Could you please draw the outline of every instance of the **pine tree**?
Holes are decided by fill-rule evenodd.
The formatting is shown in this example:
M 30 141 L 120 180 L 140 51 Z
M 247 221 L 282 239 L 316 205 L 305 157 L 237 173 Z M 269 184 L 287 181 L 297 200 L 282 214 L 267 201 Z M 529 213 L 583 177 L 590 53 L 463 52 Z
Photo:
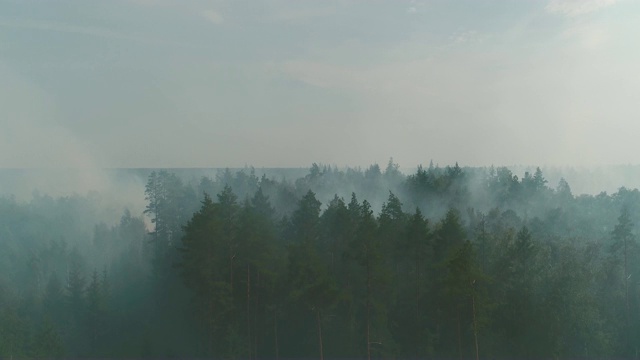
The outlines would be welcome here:
M 50 276 L 46 286 L 43 300 L 44 314 L 57 324 L 61 324 L 62 323 L 64 308 L 64 289 L 62 283 L 55 270 Z
M 393 348 L 387 324 L 387 298 L 390 294 L 386 291 L 389 283 L 389 272 L 385 265 L 385 260 L 378 229 L 378 224 L 368 201 L 364 200 L 359 209 L 359 220 L 355 235 L 349 245 L 347 256 L 357 264 L 362 272 L 359 286 L 363 291 L 364 309 L 363 309 L 365 321 L 364 328 L 366 356 L 369 360 L 372 356 L 372 345 L 376 345 L 379 350 L 384 352 Z M 350 211 L 354 210 L 350 203 Z M 355 195 L 352 199 L 352 204 L 355 200 Z
M 182 239 L 182 245 L 179 249 L 181 257 L 177 265 L 183 280 L 187 287 L 193 291 L 198 310 L 197 314 L 203 326 L 206 330 L 206 340 L 207 354 L 212 355 L 216 350 L 220 351 L 226 339 L 222 336 L 227 332 L 229 317 L 233 308 L 232 290 L 228 273 L 228 244 L 224 240 L 224 217 L 219 204 L 215 204 L 206 193 L 200 210 L 194 214 L 184 227 L 184 235 Z
M 69 349 L 71 353 L 78 354 L 84 353 L 85 349 L 85 336 L 83 322 L 86 311 L 86 301 L 85 297 L 86 285 L 86 281 L 84 275 L 84 260 L 75 247 L 69 255 L 66 290 L 67 320 L 66 342 L 70 345 Z
M 625 319 L 624 336 L 626 340 L 626 353 L 631 354 L 635 351 L 631 350 L 637 348 L 634 340 L 631 335 L 633 326 L 636 320 L 632 318 L 631 297 L 630 290 L 630 285 L 632 274 L 630 270 L 632 266 L 631 261 L 633 257 L 631 255 L 636 246 L 635 237 L 632 231 L 633 227 L 628 208 L 623 206 L 617 223 L 612 233 L 613 240 L 611 251 L 616 257 L 621 258 L 622 266 L 622 272 L 621 276 L 624 289 L 624 317 Z M 636 288 L 633 285 L 631 288 Z
M 430 345 L 424 341 L 432 342 L 427 332 L 427 320 L 430 316 L 425 298 L 427 266 L 432 262 L 431 238 L 427 221 L 417 207 L 415 212 L 408 220 L 406 227 L 401 233 L 402 237 L 396 249 L 399 256 L 398 261 L 401 267 L 401 271 L 395 282 L 396 294 L 396 309 L 395 322 L 398 327 L 396 331 L 398 340 L 404 346 L 407 356 L 413 355 L 417 358 L 425 357 Z
M 26 322 L 19 314 L 15 305 L 5 303 L 3 307 L 0 310 L 0 357 L 5 358 L 17 358 L 26 357 L 26 346 L 28 343 L 28 330 Z
M 99 278 L 97 270 L 94 270 L 91 277 L 91 280 L 87 288 L 86 295 L 87 308 L 86 319 L 87 333 L 89 337 L 90 351 L 93 356 L 97 355 L 99 351 L 99 345 L 102 341 L 104 330 L 106 326 L 106 315 L 105 310 L 106 306 L 104 289 Z
M 435 336 L 438 340 L 436 346 L 440 356 L 461 356 L 462 336 L 461 300 L 447 291 L 450 273 L 448 267 L 452 257 L 457 254 L 466 241 L 466 234 L 461 222 L 458 211 L 454 209 L 450 209 L 438 224 L 434 233 L 433 244 L 433 263 L 428 275 L 433 279 L 430 290 L 435 298 L 434 305 Z
M 47 317 L 45 317 L 41 325 L 34 336 L 33 343 L 32 355 L 34 358 L 47 359 L 53 359 L 64 358 L 65 352 L 62 340 L 52 321 Z
M 457 342 L 458 354 L 460 358 L 467 356 L 467 352 L 463 350 L 464 335 L 463 331 L 471 324 L 473 345 L 473 353 L 476 359 L 479 359 L 479 346 L 478 337 L 480 312 L 483 310 L 481 305 L 484 303 L 484 298 L 481 288 L 482 283 L 486 281 L 486 277 L 481 271 L 475 260 L 472 244 L 468 241 L 466 241 L 452 250 L 445 263 L 446 275 L 444 284 L 444 292 L 449 305 L 448 309 L 450 318 L 456 322 Z
M 234 288 L 234 266 L 235 260 L 238 254 L 237 225 L 237 219 L 239 207 L 237 203 L 237 197 L 229 186 L 227 184 L 221 193 L 217 194 L 221 229 L 220 238 L 222 242 L 226 246 L 229 281 L 229 285 L 232 292 Z

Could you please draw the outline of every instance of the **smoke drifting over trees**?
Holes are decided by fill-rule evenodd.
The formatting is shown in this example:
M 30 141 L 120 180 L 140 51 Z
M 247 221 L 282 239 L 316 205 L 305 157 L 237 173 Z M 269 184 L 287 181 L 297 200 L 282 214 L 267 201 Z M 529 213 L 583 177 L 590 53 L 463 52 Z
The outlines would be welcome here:
M 421 167 L 405 176 L 391 160 L 386 166 L 373 165 L 364 169 L 342 169 L 314 164 L 305 172 L 265 170 L 259 176 L 253 168 L 220 171 L 212 178 L 197 170 L 135 170 L 135 176 L 113 175 L 127 194 L 133 177 L 144 178 L 147 185 L 138 184 L 137 208 L 123 210 L 115 221 L 109 194 L 51 196 L 37 192 L 28 200 L 8 196 L 0 199 L 0 357 L 205 357 L 228 358 L 517 358 L 631 357 L 636 355 L 640 324 L 638 225 L 640 221 L 640 191 L 620 188 L 612 194 L 576 195 L 568 181 L 550 182 L 540 168 L 517 176 L 507 168 Z

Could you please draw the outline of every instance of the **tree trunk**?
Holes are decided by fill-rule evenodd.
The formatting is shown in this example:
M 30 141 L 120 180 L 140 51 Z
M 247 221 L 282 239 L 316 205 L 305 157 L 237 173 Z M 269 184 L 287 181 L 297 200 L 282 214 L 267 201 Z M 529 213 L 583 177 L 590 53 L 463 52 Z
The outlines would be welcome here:
M 232 251 L 232 249 L 230 246 L 229 253 L 229 261 L 230 279 L 230 284 L 231 292 L 233 295 L 233 261 L 235 256 Z
M 475 294 L 472 294 L 472 305 L 473 325 L 474 336 L 476 355 L 476 360 L 479 360 L 479 349 L 478 345 L 477 326 L 476 318 L 475 299 Z
M 415 267 L 416 269 L 415 283 L 416 289 L 416 303 L 415 316 L 416 326 L 415 328 L 416 332 L 420 332 L 419 307 L 419 251 L 416 251 Z M 419 358 L 419 348 L 420 340 L 416 344 L 415 355 L 417 360 Z M 419 340 L 421 337 L 419 333 L 416 335 Z
M 459 359 L 461 360 L 463 359 L 462 354 L 462 341 L 461 336 L 460 313 L 460 309 L 458 305 L 457 312 L 457 329 L 458 345 Z
M 625 236 L 624 243 L 624 271 L 625 293 L 625 297 L 626 315 L 627 323 L 629 323 L 629 305 L 628 284 L 628 275 L 627 254 L 627 239 Z
M 322 331 L 321 320 L 320 311 L 317 307 L 316 311 L 316 315 L 318 331 L 319 350 L 320 356 L 320 360 L 323 360 L 323 348 Z
M 254 338 L 254 348 L 253 353 L 255 359 L 258 359 L 258 330 L 260 327 L 258 321 L 258 313 L 260 297 L 260 273 L 258 270 L 256 274 L 257 279 L 253 288 L 258 290 L 254 293 L 254 330 L 253 334 Z
M 366 329 L 367 351 L 367 360 L 371 360 L 371 351 L 370 328 L 370 312 L 371 282 L 370 265 L 367 257 L 366 270 L 367 274 L 367 278 L 366 309 Z
M 628 287 L 629 289 L 628 283 L 629 277 L 628 273 L 627 252 L 627 236 L 625 236 L 623 242 L 624 240 L 624 272 L 623 277 L 624 275 L 625 295 L 625 311 L 626 325 L 626 329 L 625 333 L 626 333 L 627 352 L 630 353 L 630 347 L 632 343 L 631 333 L 630 312 L 629 300 Z
M 247 314 L 247 336 L 249 355 L 249 359 L 253 358 L 252 357 L 252 349 L 251 328 L 251 323 L 250 318 L 251 320 L 250 311 L 250 280 L 251 282 L 250 273 L 250 266 L 251 265 L 247 264 L 247 304 L 246 310 Z
M 274 311 L 274 328 L 275 342 L 275 346 L 276 360 L 279 360 L 279 351 L 278 336 L 278 332 L 277 311 L 277 307 Z
M 214 306 L 213 301 L 210 297 L 209 302 L 209 315 L 210 317 L 207 324 L 209 334 L 208 345 L 209 355 L 212 356 L 213 354 L 213 341 L 214 337 L 213 316 Z
M 482 227 L 482 234 L 481 232 L 482 240 L 482 246 L 481 244 L 482 251 L 481 249 L 482 255 L 482 271 L 485 272 L 486 270 L 485 260 L 486 258 L 486 242 L 485 223 L 484 216 L 483 214 Z

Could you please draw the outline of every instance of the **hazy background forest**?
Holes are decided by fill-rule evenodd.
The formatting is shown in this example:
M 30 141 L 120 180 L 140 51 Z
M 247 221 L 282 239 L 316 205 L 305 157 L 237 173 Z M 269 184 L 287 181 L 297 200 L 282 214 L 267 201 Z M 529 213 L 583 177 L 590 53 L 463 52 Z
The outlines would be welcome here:
M 405 174 L 391 160 L 385 167 L 339 168 L 314 164 L 309 169 L 165 170 L 111 170 L 112 193 L 94 191 L 54 197 L 36 190 L 27 200 L 7 195 L 0 200 L 0 295 L 0 357 L 63 357 L 390 358 L 636 357 L 640 325 L 640 283 L 635 279 L 640 266 L 636 235 L 640 221 L 640 191 L 622 187 L 612 193 L 576 194 L 563 178 L 553 185 L 539 168 L 518 175 L 505 167 L 479 168 L 429 165 Z

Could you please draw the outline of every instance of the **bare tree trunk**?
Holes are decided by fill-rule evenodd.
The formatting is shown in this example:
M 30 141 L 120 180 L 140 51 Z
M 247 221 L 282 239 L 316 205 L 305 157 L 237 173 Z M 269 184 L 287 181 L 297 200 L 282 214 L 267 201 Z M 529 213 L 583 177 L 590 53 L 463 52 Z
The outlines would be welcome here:
M 279 360 L 279 351 L 278 336 L 278 332 L 277 311 L 277 307 L 274 311 L 274 328 L 275 340 L 275 344 L 276 360 Z
M 625 236 L 624 243 L 624 271 L 625 293 L 625 298 L 626 314 L 627 324 L 629 324 L 629 304 L 628 283 L 628 277 L 629 277 L 628 273 L 627 258 L 627 239 Z
M 208 355 L 211 356 L 213 355 L 213 319 L 214 305 L 211 293 L 208 294 L 209 308 L 209 318 L 205 321 L 207 329 L 209 334 L 208 344 Z M 208 249 L 208 255 L 209 259 L 212 259 L 212 250 L 210 246 Z
M 258 329 L 260 329 L 258 322 L 258 312 L 260 296 L 260 273 L 258 270 L 256 274 L 257 279 L 253 289 L 257 289 L 254 296 L 255 299 L 254 302 L 254 346 L 253 354 L 255 359 L 258 359 Z
M 482 256 L 481 264 L 481 268 L 482 272 L 484 272 L 486 268 L 485 264 L 486 254 L 486 241 L 485 226 L 485 222 L 484 215 L 482 215 L 481 226 L 482 226 L 481 231 L 482 240 L 481 247 L 481 258 Z
M 458 345 L 459 359 L 462 360 L 462 342 L 461 338 L 460 311 L 459 307 L 458 305 L 457 314 L 457 329 Z
M 475 299 L 475 295 L 472 295 L 472 305 L 473 325 L 474 336 L 476 355 L 476 360 L 479 360 L 479 349 L 478 345 L 477 326 L 476 318 Z
M 627 236 L 625 236 L 623 242 L 624 240 L 624 272 L 623 277 L 624 275 L 625 295 L 625 314 L 627 329 L 625 332 L 626 334 L 627 351 L 631 351 L 629 348 L 632 342 L 631 333 L 630 313 L 628 284 L 629 284 L 628 264 L 627 251 Z
M 249 359 L 253 358 L 252 357 L 252 352 L 251 329 L 251 323 L 250 318 L 251 320 L 250 311 L 250 280 L 251 282 L 250 273 L 250 266 L 251 265 L 247 264 L 247 311 L 247 336 L 249 355 Z
M 213 300 L 210 299 L 209 302 L 209 317 L 207 327 L 208 327 L 209 337 L 208 341 L 209 355 L 212 356 L 213 354 L 213 340 L 214 336 L 213 325 L 213 308 L 214 310 Z
M 419 331 L 420 327 L 419 312 L 419 253 L 420 252 L 416 251 L 416 257 L 415 261 L 416 273 L 415 279 L 416 291 L 416 307 L 415 311 L 416 331 Z M 415 355 L 417 360 L 419 357 L 419 346 L 420 342 L 418 341 L 416 344 Z M 418 338 L 420 338 L 420 334 L 417 334 Z
M 322 331 L 321 320 L 320 311 L 317 307 L 316 310 L 316 315 L 318 331 L 319 350 L 320 354 L 320 360 L 323 360 L 323 348 Z
M 230 276 L 230 285 L 231 291 L 233 294 L 233 263 L 235 255 L 234 255 L 230 245 L 229 254 L 230 260 L 229 264 Z
M 371 351 L 370 328 L 370 312 L 371 280 L 370 267 L 368 259 L 366 266 L 367 276 L 367 283 L 366 306 L 366 326 L 367 354 L 367 360 L 371 360 Z

